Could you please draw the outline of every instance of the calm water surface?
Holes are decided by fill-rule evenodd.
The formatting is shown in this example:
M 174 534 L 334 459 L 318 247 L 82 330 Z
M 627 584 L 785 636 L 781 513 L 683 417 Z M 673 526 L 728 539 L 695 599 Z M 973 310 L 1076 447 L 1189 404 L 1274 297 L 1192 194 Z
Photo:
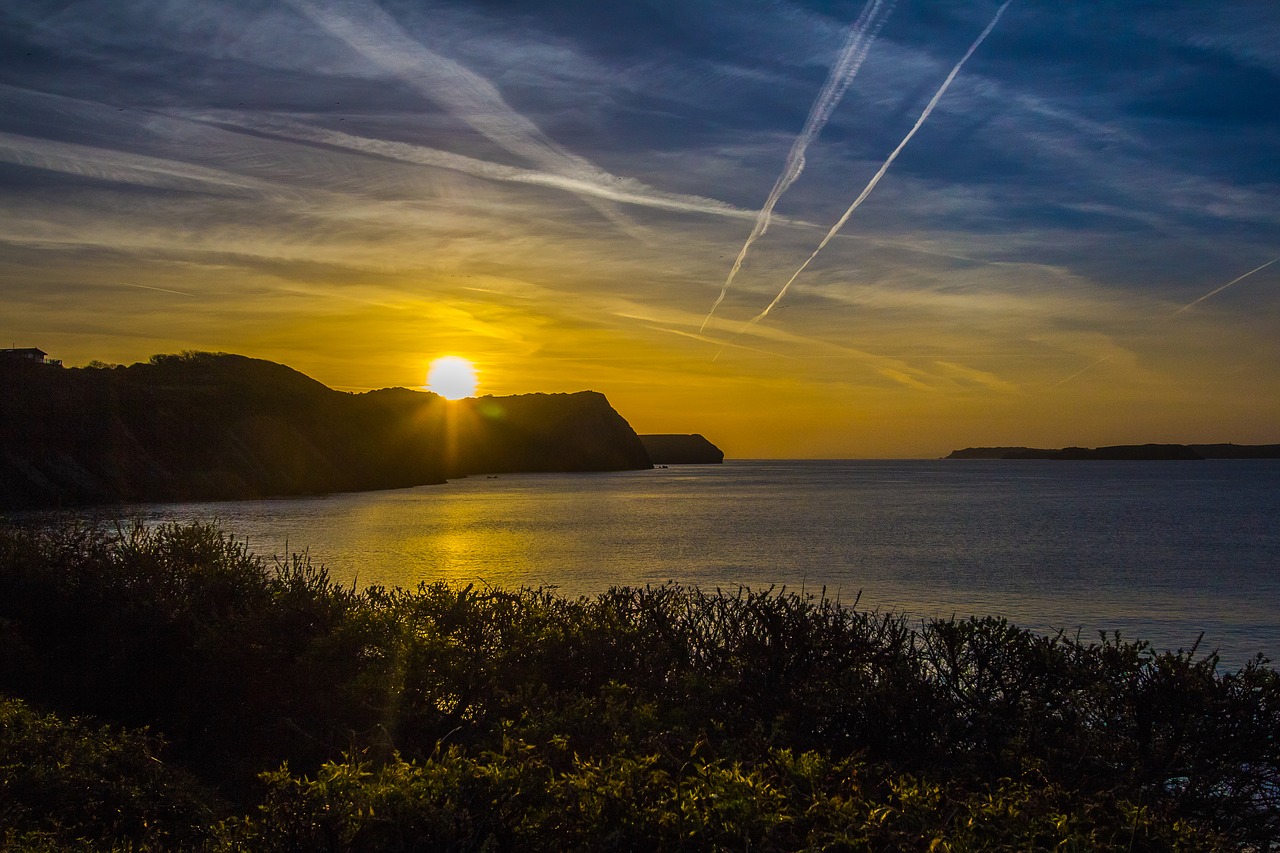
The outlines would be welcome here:
M 865 607 L 920 615 L 997 615 L 1036 631 L 1117 630 L 1165 648 L 1189 647 L 1200 635 L 1233 666 L 1260 652 L 1280 658 L 1280 461 L 1133 462 L 953 461 L 753 461 L 605 474 L 479 476 L 436 486 L 301 499 L 142 506 L 135 510 L 149 521 L 216 519 L 262 555 L 306 551 L 342 582 L 408 586 L 435 580 L 503 586 L 553 586 L 568 595 L 592 594 L 613 585 L 640 585 L 673 580 L 706 588 L 775 585 L 829 595 Z

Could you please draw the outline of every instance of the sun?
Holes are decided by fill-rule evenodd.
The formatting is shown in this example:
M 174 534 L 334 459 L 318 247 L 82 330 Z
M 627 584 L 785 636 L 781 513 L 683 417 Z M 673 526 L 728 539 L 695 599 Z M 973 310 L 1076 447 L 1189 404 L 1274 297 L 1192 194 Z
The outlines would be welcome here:
M 427 389 L 449 400 L 455 400 L 476 395 L 477 379 L 475 368 L 472 363 L 466 359 L 456 356 L 444 356 L 431 362 L 427 376 Z

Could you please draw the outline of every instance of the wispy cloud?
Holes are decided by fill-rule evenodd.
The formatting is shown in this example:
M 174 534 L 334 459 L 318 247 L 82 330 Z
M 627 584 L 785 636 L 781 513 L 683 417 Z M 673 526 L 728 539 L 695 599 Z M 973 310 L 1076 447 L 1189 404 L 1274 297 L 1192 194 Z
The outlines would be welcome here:
M 273 134 L 294 141 L 330 146 L 392 160 L 435 168 L 447 169 L 488 180 L 527 184 L 563 190 L 581 196 L 590 196 L 604 200 L 658 209 L 742 219 L 751 217 L 755 213 L 714 199 L 662 191 L 633 179 L 598 173 L 587 177 L 510 166 L 416 144 L 365 137 L 306 124 L 284 117 L 226 112 L 189 114 L 191 118 Z
M 1279 249 L 1276 82 L 1280 4 L 1069 4 L 1024 0 L 1010 6 L 916 132 L 922 108 L 1004 0 L 967 4 L 900 3 L 870 45 L 893 0 L 857 0 L 844 20 L 823 0 L 770 3 L 478 3 L 465 0 L 118 0 L 5 0 L 0 11 L 0 335 L 31 336 L 72 363 L 193 347 L 232 349 L 288 362 L 332 384 L 367 387 L 422 381 L 417 359 L 444 345 L 472 355 L 510 392 L 596 387 L 648 428 L 722 429 L 726 442 L 759 454 L 929 455 L 952 441 L 1029 441 L 1118 443 L 1163 434 L 1192 441 L 1207 422 L 1224 440 L 1271 442 L 1280 411 L 1274 314 Z M 855 213 L 762 321 L 738 334 L 738 327 L 770 302 L 911 129 L 914 134 Z M 1097 359 L 1097 381 L 1053 383 Z M 723 282 L 729 294 L 700 332 Z M 861 42 L 849 24 L 864 12 Z
M 608 183 L 613 177 L 583 157 L 569 151 L 549 138 L 537 125 L 509 105 L 495 86 L 482 76 L 417 41 L 371 0 L 289 0 L 290 4 L 371 62 L 415 89 L 422 96 L 434 102 L 502 148 L 528 160 L 550 172 L 574 181 L 600 185 Z M 581 192 L 583 199 L 616 225 L 636 234 L 636 226 L 596 195 Z
M 1017 386 L 990 372 L 953 362 L 937 360 L 936 364 L 944 374 L 959 381 L 1002 393 L 1012 393 L 1018 390 Z
M 0 160 L 18 165 L 117 183 L 158 187 L 218 189 L 230 192 L 249 192 L 262 195 L 297 195 L 284 187 L 224 171 L 171 160 L 77 144 L 28 137 L 0 132 Z

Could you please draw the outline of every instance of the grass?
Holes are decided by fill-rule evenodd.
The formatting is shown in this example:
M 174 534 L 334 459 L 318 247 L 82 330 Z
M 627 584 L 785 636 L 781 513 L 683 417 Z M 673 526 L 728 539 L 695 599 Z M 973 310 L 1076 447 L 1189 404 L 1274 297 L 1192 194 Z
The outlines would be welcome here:
M 1164 653 L 1112 634 L 1093 641 L 1033 634 L 997 619 L 910 621 L 897 615 L 852 609 L 820 597 L 768 590 L 707 591 L 677 586 L 614 589 L 593 598 L 567 599 L 543 590 L 506 590 L 424 584 L 415 589 L 342 588 L 304 558 L 267 562 L 213 525 L 95 527 L 73 524 L 51 528 L 0 527 L 0 715 L 0 838 L 8 849 L 395 850 L 677 850 L 1264 849 L 1280 832 L 1280 677 L 1262 658 L 1226 673 L 1211 652 Z

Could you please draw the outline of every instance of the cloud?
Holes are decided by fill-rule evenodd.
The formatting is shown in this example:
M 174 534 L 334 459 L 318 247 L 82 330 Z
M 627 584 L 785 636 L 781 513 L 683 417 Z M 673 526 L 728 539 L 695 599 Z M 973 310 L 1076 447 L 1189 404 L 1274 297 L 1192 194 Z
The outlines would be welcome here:
M 376 4 L 362 0 L 287 0 L 293 6 L 372 63 L 395 76 L 504 149 L 528 160 L 544 169 L 574 181 L 597 184 L 608 183 L 612 176 L 548 138 L 533 122 L 509 106 L 495 86 L 481 76 L 415 40 Z M 581 193 L 585 201 L 623 229 L 635 232 L 634 226 L 595 195 Z
M 251 193 L 264 196 L 286 196 L 295 194 L 284 187 L 223 171 L 165 159 L 0 132 L 0 160 L 18 165 L 115 183 L 182 189 L 213 189 L 236 193 Z
M 876 371 L 882 376 L 909 389 L 928 392 L 933 391 L 933 387 L 921 381 L 911 374 L 899 369 L 888 367 L 881 367 Z
M 587 177 L 510 166 L 411 143 L 369 138 L 314 126 L 280 117 L 230 113 L 193 113 L 191 118 L 274 134 L 293 141 L 329 146 L 405 163 L 452 170 L 483 179 L 541 186 L 615 202 L 678 212 L 704 214 L 740 219 L 753 217 L 754 213 L 714 199 L 661 191 L 634 179 L 598 174 Z
M 1001 393 L 1013 393 L 1019 390 L 1017 386 L 992 373 L 953 362 L 937 360 L 936 364 L 946 375 L 964 383 L 977 386 Z
M 1149 399 L 1186 400 L 1201 420 L 1235 411 L 1220 435 L 1264 440 L 1276 421 L 1273 265 L 1214 297 L 1210 289 L 1280 253 L 1275 157 L 1280 111 L 1265 98 L 1280 70 L 1280 5 L 1135 7 L 1117 0 L 1077 5 L 1018 0 L 858 212 L 857 228 L 836 235 L 771 315 L 711 364 L 712 344 L 697 330 L 811 109 L 859 4 L 785 3 L 496 3 L 323 0 L 126 0 L 116 3 L 13 0 L 0 11 L 0 275 L 9 282 L 0 334 L 39 331 L 67 355 L 125 360 L 172 346 L 230 346 L 220 335 L 298 364 L 340 369 L 342 384 L 376 386 L 389 359 L 405 362 L 442 340 L 500 362 L 515 391 L 590 382 L 608 393 L 624 387 L 629 414 L 670 411 L 671 386 L 688 390 L 678 404 L 759 445 L 760 387 L 798 406 L 809 396 L 883 426 L 879 440 L 840 438 L 850 452 L 912 452 L 905 437 L 1023 406 L 1044 436 L 1057 428 L 1032 394 L 1101 357 L 1107 361 L 1044 399 L 1083 414 L 1097 438 Z M 804 173 L 770 213 L 769 240 L 759 240 L 707 332 L 733 333 L 729 307 L 764 306 L 899 143 L 999 0 L 975 4 L 900 4 L 826 124 L 804 150 Z M 784 436 L 776 453 L 809 453 L 803 435 Z M 94 351 L 104 329 L 119 335 L 117 353 Z M 341 358 L 308 346 L 344 335 Z M 1185 308 L 1177 323 L 1152 330 L 1153 321 Z

